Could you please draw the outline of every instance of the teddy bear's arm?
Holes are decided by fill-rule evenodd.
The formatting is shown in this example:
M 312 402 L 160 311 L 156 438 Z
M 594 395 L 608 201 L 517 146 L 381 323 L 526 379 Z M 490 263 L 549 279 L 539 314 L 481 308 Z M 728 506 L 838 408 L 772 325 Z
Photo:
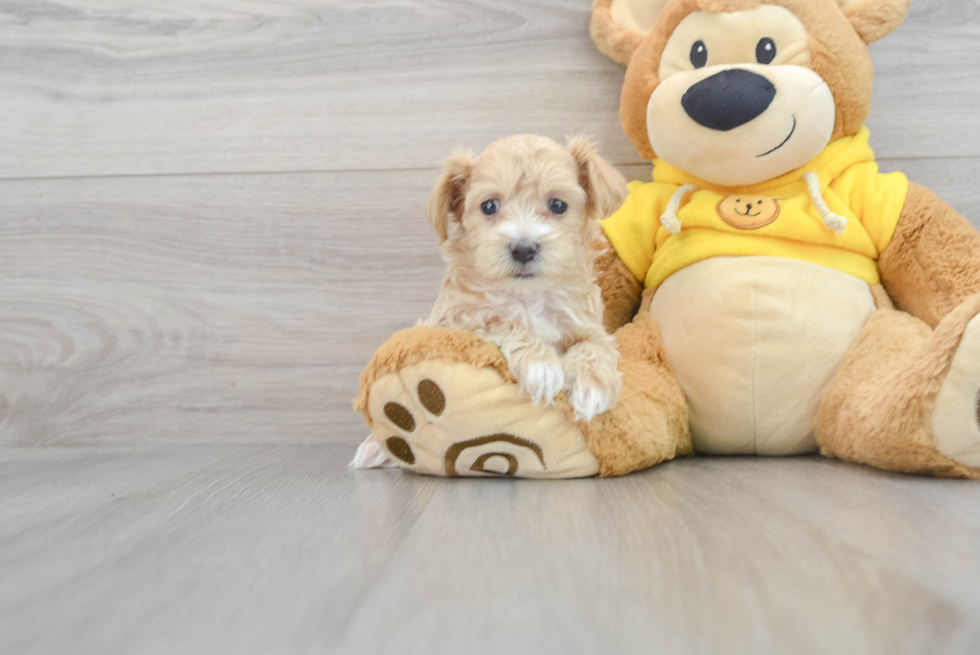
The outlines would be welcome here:
M 593 246 L 602 251 L 595 261 L 595 267 L 604 305 L 604 327 L 611 334 L 631 321 L 634 317 L 639 306 L 642 292 L 642 285 L 636 278 L 609 243 L 604 238 Z
M 904 209 L 891 242 L 879 259 L 879 267 L 884 287 L 899 308 L 912 314 L 934 327 L 952 310 L 973 294 L 980 292 L 980 233 L 962 216 L 930 190 L 917 184 L 911 184 Z

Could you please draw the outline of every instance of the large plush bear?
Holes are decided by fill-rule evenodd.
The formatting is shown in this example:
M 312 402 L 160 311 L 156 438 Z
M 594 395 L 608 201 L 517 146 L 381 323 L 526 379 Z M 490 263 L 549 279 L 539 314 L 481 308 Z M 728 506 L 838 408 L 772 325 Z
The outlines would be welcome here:
M 784 455 L 813 452 L 896 471 L 980 479 L 980 234 L 960 215 L 926 188 L 911 183 L 901 174 L 879 174 L 864 125 L 870 106 L 873 72 L 866 45 L 887 34 L 905 19 L 911 0 L 596 0 L 591 32 L 601 51 L 628 66 L 621 107 L 622 125 L 640 153 L 655 160 L 652 183 L 634 183 L 623 207 L 602 224 L 609 243 L 597 261 L 608 326 L 617 336 L 625 385 L 619 405 L 588 424 L 576 422 L 564 394 L 552 406 L 535 405 L 519 391 L 498 349 L 467 333 L 421 327 L 400 332 L 383 345 L 362 376 L 358 405 L 377 440 L 403 468 L 426 474 L 561 477 L 626 474 L 690 452 Z

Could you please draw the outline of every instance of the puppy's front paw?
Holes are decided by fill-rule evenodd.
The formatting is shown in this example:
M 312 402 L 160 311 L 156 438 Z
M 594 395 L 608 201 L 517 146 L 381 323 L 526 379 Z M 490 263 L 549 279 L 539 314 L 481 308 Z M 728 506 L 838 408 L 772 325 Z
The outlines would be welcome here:
M 530 395 L 534 404 L 552 404 L 556 395 L 563 389 L 564 375 L 560 359 L 554 349 L 542 345 L 541 347 L 523 348 L 516 350 L 507 358 L 511 371 L 517 379 L 521 390 Z
M 613 408 L 617 404 L 622 388 L 622 375 L 617 368 L 618 354 L 613 347 L 599 347 L 589 341 L 572 347 L 566 354 L 563 360 L 565 387 L 574 410 L 576 419 L 582 421 L 590 421 L 597 416 Z
M 532 401 L 536 404 L 552 404 L 556 395 L 563 390 L 564 375 L 560 363 L 556 357 L 554 361 L 538 361 L 530 364 L 521 383 L 522 389 L 532 397 Z

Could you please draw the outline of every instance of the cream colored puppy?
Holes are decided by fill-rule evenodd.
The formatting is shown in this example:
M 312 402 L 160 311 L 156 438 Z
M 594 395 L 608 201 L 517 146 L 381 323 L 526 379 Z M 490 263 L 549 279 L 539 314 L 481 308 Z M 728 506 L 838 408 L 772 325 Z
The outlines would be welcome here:
M 622 386 L 615 341 L 603 328 L 603 306 L 592 263 L 596 253 L 590 245 L 600 238 L 599 220 L 613 213 L 629 193 L 624 177 L 597 155 L 591 141 L 574 137 L 565 148 L 545 137 L 524 135 L 506 138 L 490 145 L 478 158 L 458 153 L 448 159 L 426 209 L 427 218 L 439 235 L 448 269 L 443 287 L 427 325 L 473 332 L 499 347 L 521 387 L 537 403 L 550 403 L 562 389 L 566 390 L 578 420 L 588 421 L 616 405 Z

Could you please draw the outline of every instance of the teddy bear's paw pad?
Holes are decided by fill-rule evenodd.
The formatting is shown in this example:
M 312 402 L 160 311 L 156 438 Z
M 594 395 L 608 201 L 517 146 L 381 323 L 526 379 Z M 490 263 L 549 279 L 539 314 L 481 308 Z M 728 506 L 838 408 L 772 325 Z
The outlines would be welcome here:
M 937 397 L 932 422 L 933 432 L 938 450 L 957 462 L 972 467 L 980 468 L 980 316 L 969 323 L 954 357 L 950 370 Z
M 534 405 L 516 384 L 505 382 L 495 371 L 457 362 L 426 361 L 403 369 L 378 380 L 371 388 L 368 410 L 373 423 L 373 437 L 399 466 L 417 473 L 443 476 L 547 478 L 589 477 L 598 474 L 598 463 L 590 452 L 578 427 L 556 406 Z

